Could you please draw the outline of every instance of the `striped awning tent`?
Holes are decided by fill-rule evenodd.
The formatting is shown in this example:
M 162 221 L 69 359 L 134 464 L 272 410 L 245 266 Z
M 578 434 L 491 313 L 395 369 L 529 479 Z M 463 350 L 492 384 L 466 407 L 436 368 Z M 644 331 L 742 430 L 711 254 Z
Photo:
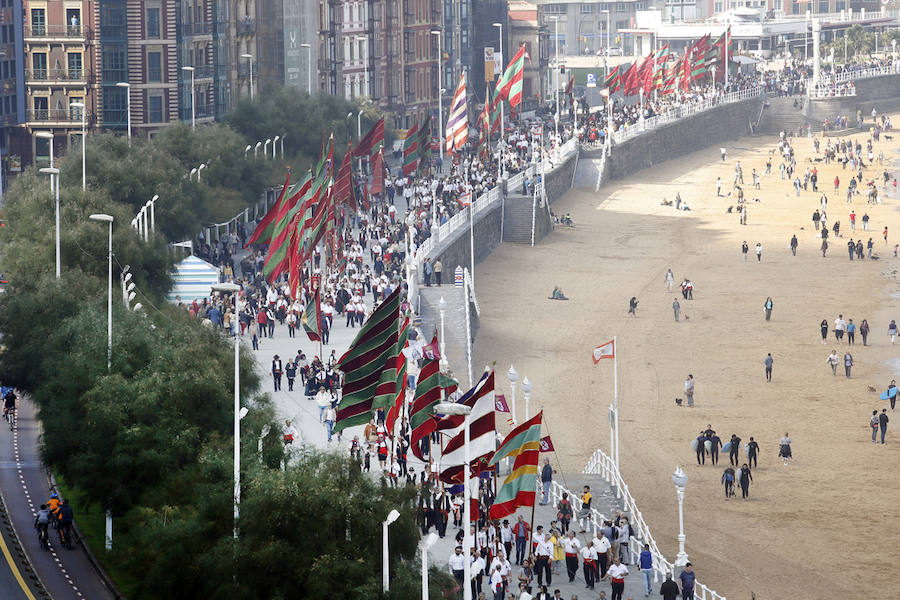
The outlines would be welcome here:
M 189 256 L 176 264 L 173 276 L 173 286 L 167 296 L 167 300 L 173 303 L 182 302 L 189 303 L 196 299 L 208 298 L 211 294 L 211 286 L 219 283 L 220 273 L 218 268 L 195 256 Z

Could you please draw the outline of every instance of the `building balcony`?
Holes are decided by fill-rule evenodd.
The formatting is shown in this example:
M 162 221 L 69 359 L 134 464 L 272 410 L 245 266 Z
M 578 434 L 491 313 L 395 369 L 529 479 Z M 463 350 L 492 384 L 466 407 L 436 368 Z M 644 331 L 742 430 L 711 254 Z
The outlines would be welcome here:
M 237 35 L 240 36 L 249 35 L 253 35 L 256 33 L 257 25 L 255 19 L 247 18 L 238 21 L 236 25 Z
M 206 35 L 212 35 L 213 31 L 213 24 L 208 22 L 201 22 L 197 23 L 193 23 L 183 24 L 179 26 L 179 32 L 182 37 L 188 37 Z
M 242 63 L 238 65 L 237 70 L 237 74 L 239 79 L 245 79 L 249 78 L 250 74 L 250 69 L 249 65 L 242 62 Z
M 212 119 L 216 117 L 216 106 L 213 102 L 208 104 L 196 106 L 195 120 Z M 191 122 L 191 107 L 187 107 L 180 110 L 180 120 L 187 122 Z
M 40 109 L 30 110 L 26 112 L 26 121 L 29 123 L 39 123 L 44 125 L 53 124 L 57 126 L 76 126 L 81 127 L 82 121 L 82 110 L 73 108 L 71 109 Z
M 84 85 L 92 80 L 91 71 L 83 69 L 26 69 L 25 72 L 26 83 L 30 85 L 64 85 L 69 84 L 80 85 Z
M 81 41 L 92 38 L 92 29 L 78 25 L 35 25 L 33 24 L 24 26 L 24 34 L 25 41 L 32 41 L 65 40 L 74 42 Z
M 194 66 L 194 71 L 193 73 L 195 81 L 214 78 L 215 72 L 214 65 L 202 65 L 200 66 Z M 190 72 L 184 72 L 183 75 L 184 80 L 189 82 L 191 78 Z

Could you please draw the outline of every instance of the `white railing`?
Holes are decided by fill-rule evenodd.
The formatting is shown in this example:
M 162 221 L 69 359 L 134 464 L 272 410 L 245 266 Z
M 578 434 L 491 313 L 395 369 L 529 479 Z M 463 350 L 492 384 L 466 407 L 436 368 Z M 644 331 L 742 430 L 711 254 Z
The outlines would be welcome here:
M 895 74 L 900 73 L 900 61 L 895 61 L 890 65 L 878 67 L 873 67 L 862 69 L 848 70 L 835 74 L 820 74 L 819 90 L 825 85 L 827 89 L 836 84 L 867 78 Z M 806 80 L 807 89 L 813 90 L 815 87 L 811 78 Z M 815 94 L 814 97 L 820 97 Z
M 648 544 L 654 557 L 654 581 L 658 581 L 659 576 L 665 577 L 666 571 L 674 573 L 674 565 L 666 559 L 659 549 L 642 514 L 638 508 L 635 501 L 614 462 L 606 453 L 599 449 L 593 453 L 583 472 L 587 474 L 599 475 L 611 485 L 616 488 L 617 494 L 622 500 L 624 509 L 631 514 L 630 521 L 636 535 L 631 546 L 640 548 L 643 543 Z M 697 581 L 694 594 L 695 600 L 726 600 L 724 597 Z M 573 494 L 569 492 L 570 499 Z
M 761 86 L 719 95 L 699 101 L 695 101 L 673 107 L 660 114 L 650 118 L 640 120 L 635 124 L 622 128 L 612 133 L 612 140 L 618 144 L 645 132 L 678 120 L 716 107 L 757 97 L 764 93 L 764 88 Z
M 595 192 L 598 192 L 602 184 L 603 177 L 605 169 L 608 153 L 608 144 L 604 144 L 602 150 L 601 160 L 600 165 L 598 169 L 598 174 L 595 186 Z
M 827 84 L 821 84 L 814 89 L 810 89 L 810 97 L 815 98 L 851 97 L 857 96 L 855 86 L 851 85 L 847 87 L 836 88 L 830 84 L 826 83 Z

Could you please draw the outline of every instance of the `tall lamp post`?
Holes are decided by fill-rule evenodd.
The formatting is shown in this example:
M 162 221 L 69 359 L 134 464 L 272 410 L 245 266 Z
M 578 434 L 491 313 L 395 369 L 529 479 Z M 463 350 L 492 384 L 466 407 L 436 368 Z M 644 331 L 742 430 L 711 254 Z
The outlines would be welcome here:
M 438 64 L 438 93 L 439 115 L 439 123 L 438 136 L 441 141 L 440 146 L 440 158 L 442 164 L 444 157 L 444 144 L 443 111 L 442 100 L 444 88 L 443 82 L 442 61 L 443 50 L 442 39 L 442 33 L 440 29 L 435 29 L 431 30 L 431 35 L 436 35 L 438 39 L 438 54 L 437 58 Z
M 55 222 L 56 226 L 55 243 L 55 271 L 56 279 L 59 280 L 61 276 L 60 232 L 60 212 L 59 189 L 57 184 L 54 188 L 54 177 L 58 184 L 60 169 L 50 167 L 40 169 L 41 173 L 49 174 L 51 179 L 51 192 L 55 198 Z
M 364 42 L 365 52 L 365 57 L 359 57 L 363 60 L 364 66 L 364 75 L 363 86 L 365 91 L 362 95 L 369 98 L 369 88 L 368 81 L 369 77 L 368 72 L 368 48 L 367 37 L 363 35 L 358 35 L 353 38 L 357 41 L 360 41 Z
M 132 134 L 131 125 L 131 108 L 130 87 L 130 83 L 126 82 L 118 82 L 115 86 L 126 89 L 126 96 L 127 100 L 126 104 L 127 126 L 127 135 L 129 144 L 130 146 Z
M 248 60 L 249 66 L 249 82 L 250 96 L 251 102 L 254 98 L 253 85 L 253 55 L 246 53 L 240 55 L 240 57 Z
M 679 551 L 676 556 L 675 566 L 683 569 L 688 561 L 688 556 L 685 551 L 685 539 L 683 519 L 683 505 L 685 488 L 689 479 L 680 466 L 678 466 L 672 476 L 672 482 L 676 487 L 676 491 L 679 508 L 679 533 L 678 537 L 679 547 Z
M 273 146 L 272 144 L 273 150 L 273 160 L 277 158 L 277 147 L 276 147 L 280 138 L 281 137 L 276 135 L 273 139 Z
M 112 259 L 113 255 L 112 251 L 113 227 L 114 217 L 109 214 L 90 214 L 89 219 L 95 221 L 108 223 L 109 227 L 108 262 L 108 316 L 107 322 L 108 335 L 107 362 L 108 372 L 111 368 L 112 338 Z
M 503 33 L 502 35 L 503 27 L 502 22 L 494 22 L 491 26 L 498 28 L 499 32 L 499 50 L 501 57 L 501 70 L 503 67 L 502 61 L 503 55 Z M 501 140 L 504 132 L 504 113 L 503 102 L 500 103 L 501 112 L 500 131 L 499 136 Z
M 608 78 L 609 76 L 609 66 L 608 57 L 610 56 L 609 52 L 610 42 L 610 33 L 611 20 L 610 11 L 606 9 L 602 9 L 599 13 L 605 13 L 607 18 L 606 29 L 606 42 L 604 50 L 604 57 L 605 77 Z
M 311 95 L 312 91 L 311 80 L 311 44 L 305 43 L 299 45 L 307 50 L 308 89 L 308 95 L 312 96 Z
M 434 409 L 435 414 L 452 415 L 464 415 L 464 483 L 464 509 L 463 528 L 464 532 L 463 553 L 466 557 L 464 564 L 463 600 L 471 600 L 471 563 L 469 559 L 472 542 L 470 533 L 471 513 L 470 500 L 471 496 L 470 481 L 470 425 L 471 407 L 464 404 L 454 403 L 438 403 Z
M 447 304 L 443 296 L 441 296 L 439 302 L 439 308 L 441 323 L 440 350 L 441 354 L 440 365 L 441 369 L 446 370 L 448 363 L 446 356 L 446 346 L 444 330 L 445 319 L 445 315 Z
M 86 105 L 82 102 L 74 102 L 70 104 L 70 108 L 75 108 L 81 110 L 82 124 L 82 135 L 81 139 L 82 161 L 82 190 L 86 192 L 86 111 Z
M 527 421 L 530 415 L 529 408 L 531 393 L 533 388 L 532 383 L 526 375 L 523 380 L 521 385 L 524 397 L 525 403 L 525 420 Z
M 554 37 L 555 51 L 553 77 L 556 109 L 554 121 L 555 125 L 555 134 L 557 150 L 558 152 L 559 138 L 558 126 L 559 122 L 559 53 L 558 44 L 559 40 L 558 33 L 558 26 L 559 20 L 557 16 L 551 15 L 549 18 L 554 21 Z
M 396 521 L 399 518 L 400 514 L 396 509 L 391 510 L 386 519 L 382 524 L 383 528 L 383 543 L 382 586 L 383 592 L 387 593 L 390 587 L 389 574 L 389 555 L 388 532 L 389 525 Z
M 432 532 L 422 541 L 421 548 L 421 568 L 422 590 L 422 600 L 429 600 L 428 567 L 428 550 L 436 543 L 439 538 L 438 534 Z
M 195 83 L 194 85 L 195 77 L 195 68 L 192 66 L 183 66 L 181 71 L 189 72 L 191 79 L 191 123 L 192 129 L 195 129 Z
M 516 384 L 518 380 L 518 374 L 514 367 L 511 365 L 507 373 L 511 388 L 511 416 L 514 423 L 517 423 L 516 416 Z
M 247 413 L 247 409 L 240 409 L 240 382 L 239 369 L 240 365 L 239 346 L 239 336 L 235 334 L 234 339 L 234 429 L 234 482 L 233 501 L 234 505 L 233 514 L 234 523 L 233 528 L 234 539 L 238 538 L 238 527 L 240 496 L 240 420 Z M 235 294 L 235 306 L 237 305 L 236 296 L 241 287 L 233 283 L 220 283 L 212 286 L 213 291 Z

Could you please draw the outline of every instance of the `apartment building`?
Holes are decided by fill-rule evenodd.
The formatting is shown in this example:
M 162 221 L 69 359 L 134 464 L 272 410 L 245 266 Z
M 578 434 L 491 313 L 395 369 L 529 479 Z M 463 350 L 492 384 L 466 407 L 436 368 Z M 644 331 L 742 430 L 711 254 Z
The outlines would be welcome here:
M 261 9 L 258 0 L 218 0 L 223 3 L 224 12 L 223 19 L 227 24 L 221 32 L 228 37 L 223 42 L 224 60 L 229 63 L 225 69 L 231 82 L 231 99 L 234 103 L 239 99 L 257 94 L 259 90 L 259 80 L 254 71 L 258 71 L 258 64 L 260 55 L 257 34 L 257 25 Z M 227 46 L 231 49 L 230 62 L 228 59 Z
M 23 37 L 23 4 L 12 0 L 0 0 L 0 166 L 4 190 L 10 174 L 21 170 L 23 152 L 31 145 L 23 143 L 23 136 L 18 135 L 16 126 L 25 120 L 25 93 Z
M 342 80 L 343 84 L 342 92 L 345 98 L 364 97 L 372 97 L 371 75 L 372 71 L 372 56 L 371 47 L 373 42 L 374 22 L 374 16 L 371 11 L 373 2 L 369 0 L 348 0 L 342 4 L 342 13 L 341 44 L 343 56 Z
M 260 5 L 260 15 L 258 20 L 257 35 L 259 51 L 258 70 L 260 83 L 264 86 L 270 83 L 289 85 L 310 93 L 315 93 L 319 86 L 317 71 L 319 23 L 319 0 L 261 0 Z
M 226 34 L 228 7 L 226 2 L 211 0 L 187 0 L 176 6 L 177 36 L 177 50 L 179 102 L 178 119 L 187 122 L 201 123 L 209 122 L 225 113 L 231 108 L 230 69 L 231 64 Z
M 540 24 L 547 33 L 551 51 L 555 54 L 557 41 L 560 56 L 581 55 L 595 55 L 607 46 L 607 38 L 611 47 L 621 47 L 626 41 L 619 31 L 633 27 L 636 12 L 649 8 L 647 0 L 628 0 L 612 2 L 602 2 L 594 0 L 536 0 L 539 7 Z

